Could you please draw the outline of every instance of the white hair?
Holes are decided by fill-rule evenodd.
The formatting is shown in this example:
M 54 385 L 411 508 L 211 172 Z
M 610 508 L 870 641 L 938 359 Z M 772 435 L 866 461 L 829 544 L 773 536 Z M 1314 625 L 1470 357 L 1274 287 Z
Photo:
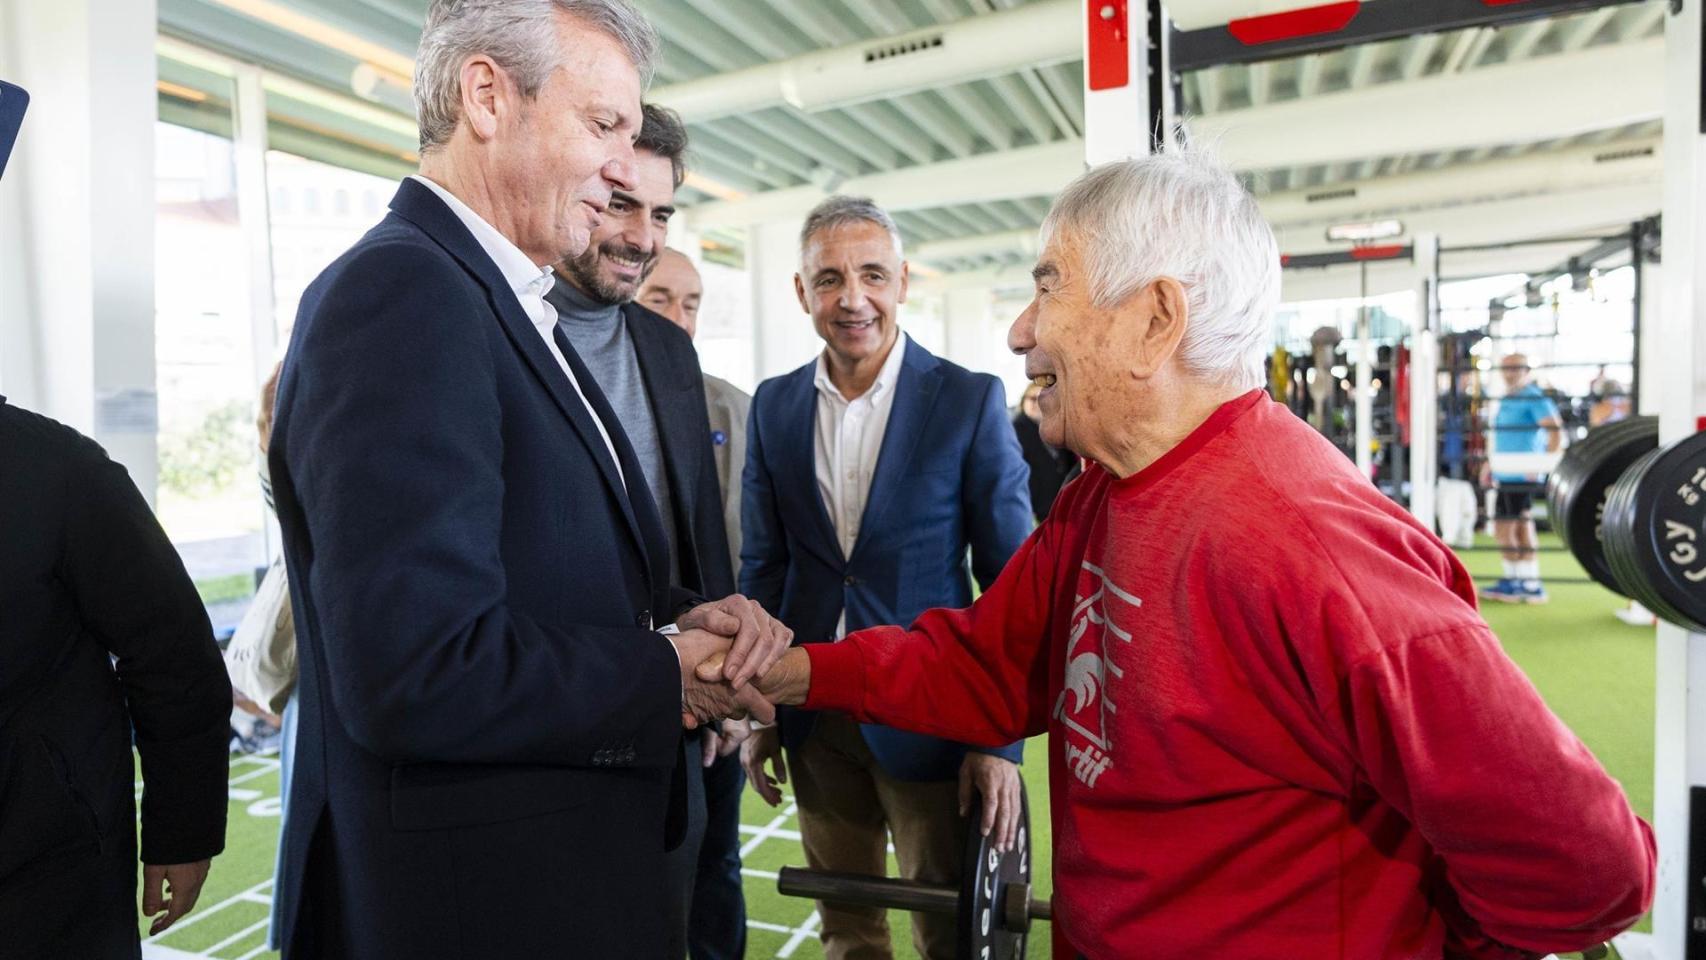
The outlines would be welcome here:
M 1110 309 L 1164 276 L 1178 281 L 1185 290 L 1190 315 L 1178 352 L 1186 369 L 1205 379 L 1247 389 L 1262 386 L 1273 317 L 1280 295 L 1280 259 L 1276 239 L 1253 197 L 1226 168 L 1201 149 L 1186 149 L 1104 165 L 1085 173 L 1067 187 L 1055 201 L 1041 228 L 1040 248 L 1061 232 L 1072 236 L 1081 250 L 1092 304 Z
M 532 100 L 563 60 L 564 52 L 558 45 L 556 35 L 558 16 L 565 13 L 615 40 L 625 51 L 641 76 L 642 86 L 649 83 L 659 43 L 653 27 L 625 0 L 434 0 L 428 12 L 416 56 L 414 88 L 422 153 L 449 142 L 461 115 L 461 67 L 470 56 L 485 54 L 510 75 L 524 96 Z
M 891 237 L 897 257 L 904 259 L 902 239 L 897 224 L 889 214 L 868 197 L 833 195 L 818 203 L 807 215 L 800 234 L 802 257 L 813 235 L 821 231 L 853 223 L 869 223 L 882 227 Z

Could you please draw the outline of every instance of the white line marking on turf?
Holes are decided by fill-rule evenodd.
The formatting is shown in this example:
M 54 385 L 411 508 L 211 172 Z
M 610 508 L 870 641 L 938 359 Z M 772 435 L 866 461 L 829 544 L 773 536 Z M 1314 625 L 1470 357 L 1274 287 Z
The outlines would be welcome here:
M 779 874 L 774 872 L 742 867 L 741 871 L 742 877 L 749 877 L 773 880 L 779 879 Z
M 144 942 L 142 949 L 143 960 L 203 960 L 202 955 L 178 950 Z
M 267 945 L 264 941 L 261 945 L 246 953 L 240 956 L 235 960 L 250 960 L 269 950 Z
M 739 854 L 743 860 L 748 856 L 765 840 L 774 837 L 784 837 L 798 841 L 798 831 L 780 831 L 781 825 L 787 822 L 796 813 L 797 805 L 791 802 L 774 818 L 765 827 L 751 827 L 741 824 L 740 831 L 754 835 L 752 839 L 742 846 Z M 788 838 L 786 834 L 793 834 Z
M 225 948 L 243 940 L 260 930 L 265 929 L 269 922 L 268 918 L 263 918 L 262 920 L 253 924 L 217 943 L 204 949 L 203 954 L 212 955 Z
M 801 927 L 795 930 L 792 936 L 777 954 L 778 960 L 787 960 L 807 939 L 816 935 L 822 920 L 815 908 L 812 913 Z

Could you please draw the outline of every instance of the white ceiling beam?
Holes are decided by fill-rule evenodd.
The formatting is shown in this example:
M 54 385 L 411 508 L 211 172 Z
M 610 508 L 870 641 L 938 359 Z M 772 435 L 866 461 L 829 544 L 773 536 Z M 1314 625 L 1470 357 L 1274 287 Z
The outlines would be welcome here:
M 1081 0 L 1042 0 L 1022 7 L 911 31 L 878 40 L 848 43 L 777 62 L 768 63 L 653 89 L 651 99 L 679 110 L 686 119 L 694 121 L 788 103 L 806 110 L 825 109 L 1000 75 L 1024 68 L 1082 58 Z M 898 51 L 876 60 L 867 60 L 867 54 Z M 912 43 L 923 44 L 918 50 L 905 50 Z
M 1517 209 L 1485 206 L 1489 202 L 1516 203 L 1527 197 L 1540 196 L 1543 204 L 1576 204 L 1575 198 L 1635 197 L 1650 198 L 1660 182 L 1663 161 L 1657 138 L 1616 145 L 1493 161 L 1457 168 L 1358 182 L 1355 195 L 1314 201 L 1311 190 L 1293 190 L 1260 198 L 1261 210 L 1282 237 L 1282 247 L 1289 253 L 1312 252 L 1325 246 L 1325 226 L 1338 222 L 1396 215 L 1413 233 L 1458 216 L 1454 209 Z M 914 254 L 921 260 L 943 260 L 1013 251 L 1034 255 L 1035 229 L 1026 229 L 939 241 L 917 247 Z M 1573 208 L 1557 216 L 1509 221 L 1495 230 L 1479 222 L 1469 234 L 1460 223 L 1450 242 L 1473 243 L 1510 239 L 1512 230 L 1543 236 L 1546 223 L 1563 223 L 1570 229 L 1602 223 L 1604 215 Z M 1618 205 L 1613 220 L 1630 211 Z M 1635 154 L 1624 159 L 1610 159 L 1610 154 Z
M 1513 142 L 1537 142 L 1609 127 L 1627 126 L 1658 118 L 1662 114 L 1664 49 L 1662 39 L 1596 47 L 1575 54 L 1546 57 L 1459 73 L 1430 76 L 1410 83 L 1383 84 L 1194 120 L 1192 134 L 1220 144 L 1221 155 L 1238 168 L 1267 168 L 1327 163 L 1381 153 L 1441 152 Z
M 1552 29 L 1555 21 L 1544 19 L 1515 28 L 1506 50 L 1506 62 L 1519 61 L 1531 57 L 1539 44 Z
M 869 196 L 889 210 L 912 210 L 1030 196 L 1054 191 L 1083 170 L 1083 142 L 1073 139 L 852 178 L 842 184 L 838 192 Z M 762 193 L 740 200 L 699 205 L 685 212 L 695 230 L 797 219 L 826 194 L 814 185 Z

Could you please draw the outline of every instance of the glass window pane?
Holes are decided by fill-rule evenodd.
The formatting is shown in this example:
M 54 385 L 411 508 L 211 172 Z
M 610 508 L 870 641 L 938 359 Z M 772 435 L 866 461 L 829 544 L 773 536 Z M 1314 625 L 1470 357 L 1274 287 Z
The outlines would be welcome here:
M 247 256 L 237 210 L 233 142 L 227 137 L 164 122 L 156 124 L 156 237 L 157 383 L 159 398 L 159 517 L 202 593 L 217 631 L 223 634 L 234 628 L 253 593 L 255 569 L 265 562 L 264 509 L 257 477 L 257 444 Z
M 267 178 L 274 201 L 269 211 L 276 320 L 281 348 L 288 340 L 301 295 L 311 281 L 385 215 L 384 208 L 397 186 L 395 181 L 274 150 L 267 153 Z M 290 204 L 278 203 L 280 196 L 293 198 Z M 363 197 L 361 204 L 352 202 L 353 197 Z

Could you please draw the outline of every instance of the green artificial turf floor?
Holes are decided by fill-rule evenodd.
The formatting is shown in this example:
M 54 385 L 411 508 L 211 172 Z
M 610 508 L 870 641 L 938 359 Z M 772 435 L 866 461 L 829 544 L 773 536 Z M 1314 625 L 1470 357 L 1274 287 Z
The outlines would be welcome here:
M 1652 810 L 1653 748 L 1654 631 L 1625 625 L 1612 616 L 1625 602 L 1595 585 L 1558 583 L 1550 588 L 1551 602 L 1542 606 L 1484 605 L 1485 616 L 1515 661 L 1527 672 L 1547 701 L 1624 786 L 1637 813 L 1650 820 Z M 236 960 L 277 957 L 263 947 L 278 819 L 277 759 L 265 756 L 233 757 L 228 850 L 215 863 L 197 911 L 145 947 L 146 959 L 206 957 Z M 781 866 L 803 864 L 791 801 L 776 809 L 768 808 L 749 789 L 743 799 L 743 835 L 752 958 L 821 958 L 813 909 L 809 902 L 783 897 L 775 889 L 775 873 Z M 1039 897 L 1050 890 L 1046 741 L 1041 737 L 1028 747 L 1024 774 L 1031 798 Z M 1542 554 L 1543 576 L 1581 577 L 1581 570 L 1565 553 Z M 907 914 L 894 913 L 890 920 L 897 958 L 913 958 Z M 1464 555 L 1473 574 L 1497 577 L 1497 553 L 1471 552 Z M 1033 926 L 1031 956 L 1047 956 L 1047 924 Z

